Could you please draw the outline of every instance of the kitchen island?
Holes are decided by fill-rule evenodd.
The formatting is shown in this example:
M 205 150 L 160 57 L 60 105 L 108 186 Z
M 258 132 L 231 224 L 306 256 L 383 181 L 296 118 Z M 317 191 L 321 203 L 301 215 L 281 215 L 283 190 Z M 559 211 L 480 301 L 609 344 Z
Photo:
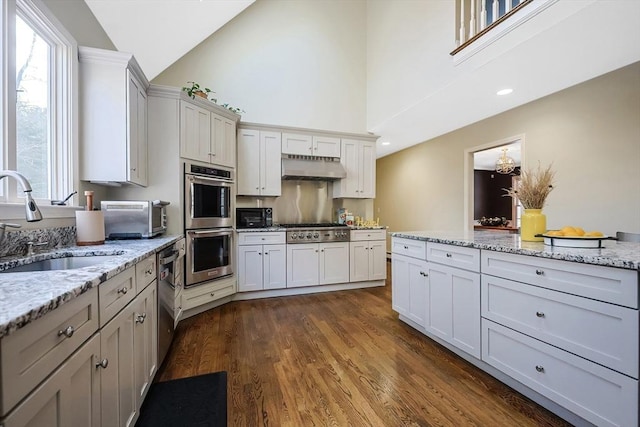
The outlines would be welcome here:
M 638 425 L 638 382 L 639 350 L 638 277 L 640 266 L 640 244 L 605 239 L 603 248 L 578 249 L 545 246 L 542 242 L 522 242 L 519 235 L 495 231 L 448 232 L 434 231 L 392 232 L 392 305 L 401 320 L 518 391 L 576 425 Z

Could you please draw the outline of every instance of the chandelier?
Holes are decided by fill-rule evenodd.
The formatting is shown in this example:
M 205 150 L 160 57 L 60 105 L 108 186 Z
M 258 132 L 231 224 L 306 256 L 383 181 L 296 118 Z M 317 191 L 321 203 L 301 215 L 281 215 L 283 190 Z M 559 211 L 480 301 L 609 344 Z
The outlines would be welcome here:
M 496 172 L 503 174 L 508 174 L 514 171 L 515 167 L 515 162 L 513 158 L 507 156 L 506 153 L 508 149 L 503 147 L 502 154 L 496 162 Z

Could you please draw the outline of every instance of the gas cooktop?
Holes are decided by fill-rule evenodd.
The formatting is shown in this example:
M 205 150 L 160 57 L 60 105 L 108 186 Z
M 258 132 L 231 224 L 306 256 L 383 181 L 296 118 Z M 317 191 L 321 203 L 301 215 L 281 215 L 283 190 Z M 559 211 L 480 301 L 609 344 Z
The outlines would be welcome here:
M 348 228 L 345 224 L 329 223 L 299 223 L 297 224 L 280 224 L 280 227 L 287 229 L 286 234 L 286 240 L 287 244 L 300 243 L 339 242 L 348 242 L 350 239 L 350 232 Z
M 297 228 L 301 229 L 302 228 L 306 229 L 311 228 L 317 228 L 340 227 L 346 227 L 346 224 L 332 223 L 291 223 L 289 224 L 279 224 L 280 227 L 289 229 L 292 228 Z

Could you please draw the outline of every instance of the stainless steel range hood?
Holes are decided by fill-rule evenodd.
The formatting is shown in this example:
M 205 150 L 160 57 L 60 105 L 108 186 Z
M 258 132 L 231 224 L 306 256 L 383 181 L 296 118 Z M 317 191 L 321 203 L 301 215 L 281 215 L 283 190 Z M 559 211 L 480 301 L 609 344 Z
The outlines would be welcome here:
M 332 181 L 342 179 L 346 177 L 346 171 L 338 159 L 307 156 L 292 156 L 282 157 L 282 178 L 286 180 L 303 180 Z

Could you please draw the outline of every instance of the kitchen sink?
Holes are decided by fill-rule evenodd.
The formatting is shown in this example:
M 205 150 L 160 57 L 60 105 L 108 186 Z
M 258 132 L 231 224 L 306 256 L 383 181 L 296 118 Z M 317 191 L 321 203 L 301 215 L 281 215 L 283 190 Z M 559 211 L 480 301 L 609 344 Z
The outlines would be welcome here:
M 119 256 L 109 255 L 96 255 L 92 256 L 71 256 L 60 258 L 48 259 L 14 267 L 6 270 L 0 271 L 0 273 L 31 272 L 42 271 L 61 270 L 76 269 L 96 265 L 116 259 Z

